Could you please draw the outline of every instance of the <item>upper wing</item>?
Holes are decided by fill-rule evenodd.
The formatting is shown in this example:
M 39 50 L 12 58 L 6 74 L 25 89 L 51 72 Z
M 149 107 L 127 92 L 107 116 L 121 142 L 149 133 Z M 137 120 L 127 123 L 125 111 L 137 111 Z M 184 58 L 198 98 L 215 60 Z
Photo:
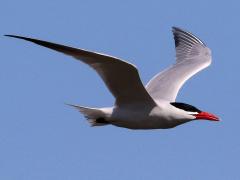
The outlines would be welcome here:
M 48 48 L 55 50 L 74 57 L 79 60 L 87 64 L 95 70 L 101 77 L 109 89 L 116 99 L 116 105 L 120 105 L 125 104 L 142 102 L 145 103 L 154 103 L 151 97 L 146 90 L 141 81 L 138 72 L 137 68 L 133 65 L 121 60 L 114 57 L 109 56 L 102 54 L 97 53 L 75 48 L 57 44 L 40 40 L 18 36 L 12 35 L 5 35 L 7 36 L 21 39 L 29 41 Z
M 172 31 L 174 36 L 176 52 L 176 63 L 169 68 L 158 74 L 151 79 L 146 86 L 147 90 L 153 99 L 163 99 L 169 101 L 174 102 L 177 96 L 179 89 L 181 88 L 185 81 L 198 72 L 205 68 L 211 64 L 211 52 L 201 40 L 192 34 L 181 29 L 173 27 Z

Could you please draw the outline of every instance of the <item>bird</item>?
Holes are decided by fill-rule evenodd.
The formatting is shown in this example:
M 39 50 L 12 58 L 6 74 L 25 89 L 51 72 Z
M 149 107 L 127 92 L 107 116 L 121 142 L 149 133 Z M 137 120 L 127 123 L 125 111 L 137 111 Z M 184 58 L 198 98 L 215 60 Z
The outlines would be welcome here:
M 100 108 L 83 106 L 72 104 L 67 104 L 79 110 L 92 126 L 98 126 L 113 125 L 119 127 L 138 130 L 137 129 L 147 130 L 150 129 L 166 129 L 173 128 L 177 126 L 191 121 L 200 120 L 218 121 L 221 119 L 212 113 L 203 111 L 190 104 L 176 101 L 177 94 L 182 86 L 189 78 L 210 65 L 212 60 L 211 51 L 204 42 L 190 32 L 177 27 L 172 27 L 172 31 L 175 44 L 176 56 L 176 62 L 168 68 L 156 75 L 144 86 L 141 80 L 136 66 L 128 62 L 116 57 L 104 54 L 54 43 L 37 39 L 15 35 L 4 35 L 10 37 L 25 40 L 36 44 L 65 54 L 71 56 L 80 61 L 86 64 L 96 71 L 103 81 L 111 93 L 115 98 L 115 102 L 112 107 L 104 107 Z

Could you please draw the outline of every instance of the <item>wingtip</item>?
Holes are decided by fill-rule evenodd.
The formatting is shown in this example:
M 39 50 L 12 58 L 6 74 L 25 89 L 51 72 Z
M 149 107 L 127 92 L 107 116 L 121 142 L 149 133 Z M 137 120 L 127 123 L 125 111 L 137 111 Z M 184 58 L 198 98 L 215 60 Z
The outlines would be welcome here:
M 64 103 L 65 105 L 77 108 L 79 106 L 72 104 L 68 103 Z
M 180 29 L 178 27 L 174 26 L 172 26 L 173 31 L 175 29 Z
M 15 35 L 13 35 L 6 34 L 2 36 L 11 37 Z
M 192 33 L 184 29 L 174 26 L 172 28 L 173 35 L 174 34 L 175 43 L 176 47 L 179 43 L 179 41 L 178 37 L 185 36 L 195 40 L 195 42 L 203 45 L 206 46 L 206 44 L 196 36 Z
M 14 35 L 6 34 L 3 36 L 10 37 L 18 37 L 20 36 Z
M 182 32 L 180 33 L 189 32 L 179 27 L 173 26 L 172 28 L 172 32 L 175 33 Z
M 64 104 L 68 106 L 73 106 L 73 104 L 67 103 L 65 102 Z
M 172 26 L 173 31 L 175 29 L 180 29 L 180 28 L 176 26 Z
M 172 26 L 172 31 L 175 32 L 176 31 L 187 32 L 187 31 L 181 28 L 176 26 Z
M 31 39 L 26 37 L 15 35 L 5 34 L 4 36 L 14 38 L 21 39 L 28 40 Z

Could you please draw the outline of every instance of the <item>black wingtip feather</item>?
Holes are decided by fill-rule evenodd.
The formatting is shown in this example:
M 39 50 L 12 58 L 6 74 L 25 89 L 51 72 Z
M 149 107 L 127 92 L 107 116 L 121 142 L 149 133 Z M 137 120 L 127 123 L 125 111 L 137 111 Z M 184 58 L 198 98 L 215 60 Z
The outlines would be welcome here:
M 25 37 L 20 36 L 16 35 L 11 35 L 7 34 L 3 36 L 16 38 L 20 39 L 24 39 Z
M 182 31 L 182 29 L 178 27 L 174 26 L 172 28 L 173 30 L 177 30 Z
M 88 52 L 86 51 L 75 48 L 67 46 L 54 43 L 41 40 L 31 38 L 15 35 L 6 35 L 4 36 L 20 39 L 25 40 L 36 44 L 42 46 L 49 48 L 56 51 L 70 55 L 75 54 L 73 53 L 77 54 L 80 51 L 82 51 L 82 53 Z
M 204 42 L 190 32 L 184 30 L 178 27 L 173 26 L 172 29 L 173 35 L 174 33 L 175 47 L 177 47 L 181 41 L 190 42 L 191 44 L 191 40 L 194 44 L 197 43 L 201 44 L 205 46 L 206 46 Z
M 37 44 L 40 45 L 44 46 L 46 44 L 54 44 L 52 43 L 48 43 L 48 42 L 36 39 L 34 39 L 26 37 L 15 35 L 3 35 L 8 37 L 20 39 L 32 42 Z
M 179 47 L 178 46 L 180 42 L 179 38 L 175 35 L 174 36 L 175 47 Z M 173 26 L 173 34 L 175 29 Z
M 180 40 L 178 36 L 176 36 L 176 31 L 181 31 L 181 32 L 183 31 L 179 28 L 174 26 L 172 27 L 172 31 L 174 35 L 175 48 L 176 46 L 177 48 L 180 42 Z
M 3 36 L 14 38 L 25 40 L 39 45 L 46 46 L 48 44 L 54 44 L 52 43 L 48 43 L 48 42 L 36 39 L 34 39 L 26 37 L 15 35 L 5 35 Z
M 3 35 L 5 36 L 14 38 L 21 39 L 32 42 L 37 43 L 43 42 L 42 43 L 46 41 L 43 41 L 39 40 L 26 37 L 15 35 Z

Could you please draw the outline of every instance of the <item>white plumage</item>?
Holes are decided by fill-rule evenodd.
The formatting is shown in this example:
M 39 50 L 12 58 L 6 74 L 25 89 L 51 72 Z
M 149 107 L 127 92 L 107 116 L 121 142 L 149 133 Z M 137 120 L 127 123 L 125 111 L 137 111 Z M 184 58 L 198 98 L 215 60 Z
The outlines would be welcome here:
M 201 70 L 210 65 L 211 61 L 211 52 L 201 40 L 192 34 L 179 28 L 173 27 L 173 32 L 176 50 L 176 63 L 167 69 L 153 77 L 145 87 L 142 83 L 139 76 L 137 68 L 131 64 L 115 57 L 80 49 L 70 47 L 49 42 L 20 36 L 10 35 L 5 35 L 7 36 L 26 40 L 37 44 L 63 53 L 71 56 L 85 63 L 95 70 L 103 80 L 106 85 L 115 98 L 116 99 L 114 107 L 104 108 L 91 108 L 74 105 L 89 121 L 94 126 L 98 126 L 110 124 L 122 127 L 134 129 L 148 129 L 171 128 L 183 123 L 196 119 L 206 119 L 215 121 L 219 120 L 215 115 L 201 111 L 193 106 L 183 103 L 176 103 L 175 101 L 179 90 L 186 80 Z

